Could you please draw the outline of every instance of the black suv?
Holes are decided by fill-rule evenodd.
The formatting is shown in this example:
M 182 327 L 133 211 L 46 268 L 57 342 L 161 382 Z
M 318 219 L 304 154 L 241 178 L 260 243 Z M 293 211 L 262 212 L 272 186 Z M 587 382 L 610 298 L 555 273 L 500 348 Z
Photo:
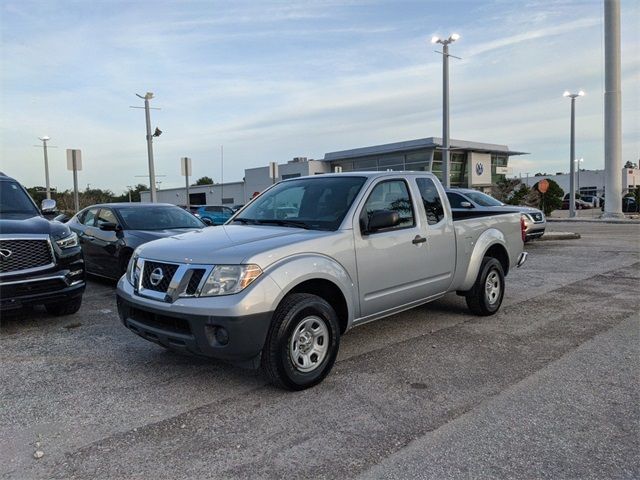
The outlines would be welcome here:
M 55 200 L 46 200 L 42 201 L 42 213 L 37 207 L 25 189 L 15 180 L 0 172 L 0 311 L 16 309 L 24 305 L 42 304 L 52 315 L 66 315 L 76 313 L 80 308 L 85 287 L 85 275 L 84 262 L 77 236 L 64 224 L 44 218 L 42 214 L 55 212 Z

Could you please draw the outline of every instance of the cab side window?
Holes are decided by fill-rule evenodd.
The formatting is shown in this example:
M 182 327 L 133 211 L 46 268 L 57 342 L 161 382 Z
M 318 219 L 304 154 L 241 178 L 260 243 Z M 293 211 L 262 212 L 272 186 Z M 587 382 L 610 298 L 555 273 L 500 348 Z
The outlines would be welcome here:
M 378 183 L 371 192 L 362 210 L 360 217 L 361 228 L 367 224 L 372 214 L 378 211 L 384 210 L 388 210 L 397 212 L 400 218 L 400 223 L 395 227 L 389 230 L 400 229 L 410 227 L 415 225 L 415 217 L 412 203 L 407 184 L 404 180 L 389 180 Z
M 432 179 L 428 178 L 417 178 L 416 181 L 421 194 L 422 201 L 425 209 L 427 220 L 429 225 L 435 225 L 444 219 L 444 210 L 441 199 L 436 186 Z

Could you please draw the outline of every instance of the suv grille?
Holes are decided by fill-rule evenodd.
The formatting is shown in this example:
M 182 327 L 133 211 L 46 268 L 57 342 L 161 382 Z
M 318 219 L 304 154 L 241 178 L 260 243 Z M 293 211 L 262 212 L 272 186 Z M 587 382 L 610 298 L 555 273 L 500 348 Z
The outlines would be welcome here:
M 142 286 L 143 288 L 159 292 L 167 292 L 168 287 L 179 265 L 155 262 L 149 261 L 145 261 L 144 265 L 144 269 L 142 277 Z
M 53 263 L 53 259 L 49 242 L 43 239 L 13 239 L 11 240 L 0 240 L 0 273 L 3 274 L 16 272 L 41 267 L 45 267 Z

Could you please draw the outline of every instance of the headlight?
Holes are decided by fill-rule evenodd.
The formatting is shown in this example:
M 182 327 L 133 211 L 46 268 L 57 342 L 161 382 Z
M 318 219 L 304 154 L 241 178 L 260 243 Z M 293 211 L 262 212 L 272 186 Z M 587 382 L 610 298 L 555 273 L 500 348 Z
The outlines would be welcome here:
M 56 240 L 56 244 L 62 249 L 64 249 L 71 248 L 79 245 L 77 233 L 73 232 L 72 232 L 67 236 L 59 240 Z
M 263 273 L 259 266 L 251 264 L 249 265 L 219 265 L 214 267 L 206 281 L 202 289 L 200 296 L 214 296 L 234 294 L 239 292 L 248 286 Z
M 129 262 L 126 273 L 126 277 L 129 282 L 133 287 L 138 283 L 138 278 L 140 278 L 141 268 L 138 254 L 135 251 Z

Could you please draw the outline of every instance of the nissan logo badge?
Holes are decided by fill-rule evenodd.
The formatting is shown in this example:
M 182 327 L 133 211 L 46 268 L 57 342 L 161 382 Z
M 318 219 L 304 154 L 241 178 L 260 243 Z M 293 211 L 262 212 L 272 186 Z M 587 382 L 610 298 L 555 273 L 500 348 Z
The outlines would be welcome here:
M 164 276 L 163 270 L 159 267 L 156 267 L 151 273 L 149 278 L 150 282 L 153 286 L 156 286 L 163 280 Z

